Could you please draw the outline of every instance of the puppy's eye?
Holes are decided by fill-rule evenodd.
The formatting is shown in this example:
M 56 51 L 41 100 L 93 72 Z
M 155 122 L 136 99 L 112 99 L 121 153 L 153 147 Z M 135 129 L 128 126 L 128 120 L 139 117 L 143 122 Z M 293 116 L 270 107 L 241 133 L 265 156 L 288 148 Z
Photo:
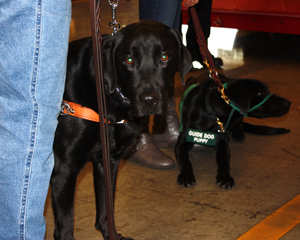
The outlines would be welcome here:
M 259 92 L 258 95 L 260 97 L 265 97 L 269 94 L 266 92 Z
M 130 65 L 131 64 L 133 64 L 133 59 L 129 57 L 130 58 L 125 59 L 126 63 Z
M 169 60 L 169 56 L 167 54 L 163 54 L 161 57 L 161 61 L 166 62 Z

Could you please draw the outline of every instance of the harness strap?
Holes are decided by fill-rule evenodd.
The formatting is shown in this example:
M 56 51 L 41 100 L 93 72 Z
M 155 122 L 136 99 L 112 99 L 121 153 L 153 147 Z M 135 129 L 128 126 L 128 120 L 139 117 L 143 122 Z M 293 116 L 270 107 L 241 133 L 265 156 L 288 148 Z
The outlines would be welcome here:
M 69 115 L 73 116 L 87 120 L 97 122 L 99 122 L 99 114 L 93 110 L 89 108 L 83 106 L 72 102 L 70 102 L 63 100 L 62 106 L 61 109 L 61 115 Z M 127 120 L 121 120 L 121 121 L 114 123 L 117 124 L 121 124 L 127 122 Z M 113 124 L 109 121 L 106 121 L 105 117 L 104 120 L 103 118 L 104 123 Z
M 267 101 L 272 95 L 272 93 L 269 93 L 264 99 L 263 101 L 253 107 L 249 109 L 247 113 L 245 113 L 245 115 L 249 112 L 250 112 L 257 108 Z M 246 115 L 245 117 L 247 117 Z
M 87 120 L 97 122 L 99 122 L 99 115 L 95 111 L 91 109 L 75 103 L 63 100 L 61 111 L 61 115 L 69 115 L 73 116 Z M 106 123 L 106 120 L 105 121 Z
M 247 113 L 248 113 L 254 110 L 259 107 L 267 101 L 272 95 L 272 93 L 270 93 L 262 100 L 264 101 L 262 101 L 258 104 L 249 109 L 247 112 L 243 112 L 236 106 L 234 102 L 230 100 L 229 104 L 232 108 L 232 110 L 231 111 L 225 127 L 224 129 L 226 130 L 228 126 L 232 116 L 235 110 L 236 111 L 237 111 L 241 113 L 244 117 L 248 117 Z M 224 86 L 225 89 L 227 89 L 227 83 L 225 83 Z
M 226 130 L 228 126 L 232 116 L 235 110 L 236 111 L 237 111 L 241 113 L 244 117 L 248 117 L 248 113 L 254 110 L 260 106 L 268 100 L 272 95 L 272 93 L 269 93 L 264 99 L 263 101 L 249 109 L 247 112 L 243 112 L 235 105 L 233 101 L 230 101 L 230 105 L 232 108 L 232 110 L 231 111 L 225 127 L 224 129 Z
M 236 110 L 241 113 L 244 117 L 248 117 L 247 114 L 248 113 L 254 110 L 259 107 L 269 99 L 272 95 L 272 93 L 269 93 L 260 103 L 256 105 L 251 108 L 246 112 L 241 111 L 232 100 L 229 101 L 229 105 L 235 110 Z M 226 90 L 227 88 L 227 83 L 226 83 L 223 85 Z

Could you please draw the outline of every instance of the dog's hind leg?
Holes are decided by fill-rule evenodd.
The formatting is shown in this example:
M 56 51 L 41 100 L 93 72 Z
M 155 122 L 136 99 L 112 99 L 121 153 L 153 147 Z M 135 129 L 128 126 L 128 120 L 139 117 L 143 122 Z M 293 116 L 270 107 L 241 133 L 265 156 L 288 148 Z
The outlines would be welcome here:
M 217 175 L 216 177 L 218 186 L 225 189 L 230 189 L 235 185 L 234 180 L 231 176 L 230 173 L 230 164 L 229 166 L 230 158 L 229 142 L 229 138 L 228 134 L 222 133 L 221 132 L 218 136 L 216 147 L 216 158 L 218 166 Z
M 175 148 L 175 152 L 176 158 L 180 173 L 177 178 L 177 183 L 181 186 L 186 187 L 194 185 L 196 182 L 195 177 L 193 171 L 192 165 L 189 159 L 189 155 L 188 153 L 192 148 L 194 144 L 189 142 L 186 142 L 186 138 L 187 130 L 182 132 L 181 132 L 178 138 L 178 140 Z
M 105 192 L 105 181 L 104 176 L 103 163 L 98 160 L 94 160 L 93 163 L 94 183 L 96 199 L 96 209 L 97 211 L 95 227 L 103 233 L 104 240 L 109 240 L 108 226 L 107 217 L 106 205 Z M 111 167 L 111 179 L 113 195 L 114 196 L 115 191 L 116 179 L 119 163 L 121 161 L 110 161 L 112 162 Z
M 52 205 L 55 219 L 55 223 L 54 240 L 73 240 L 74 222 L 73 218 L 74 212 L 74 196 L 77 176 L 81 168 L 75 169 L 73 164 L 71 169 L 66 163 L 61 163 L 56 160 L 55 167 L 51 178 L 52 200 Z

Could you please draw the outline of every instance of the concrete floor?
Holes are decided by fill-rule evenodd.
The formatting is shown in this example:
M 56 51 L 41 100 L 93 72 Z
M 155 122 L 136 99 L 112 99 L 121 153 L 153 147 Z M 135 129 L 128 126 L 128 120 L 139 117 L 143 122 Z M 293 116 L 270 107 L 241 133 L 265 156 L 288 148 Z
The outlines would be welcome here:
M 239 31 L 232 50 L 219 49 L 217 55 L 223 59 L 224 65 L 222 72 L 231 77 L 246 77 L 259 79 L 268 84 L 271 91 L 292 101 L 290 112 L 282 118 L 261 120 L 247 119 L 248 122 L 278 127 L 286 127 L 292 130 L 289 134 L 278 136 L 259 136 L 246 134 L 246 141 L 242 143 L 231 142 L 231 175 L 235 178 L 236 186 L 231 190 L 220 189 L 215 182 L 215 177 L 217 168 L 214 149 L 210 148 L 189 152 L 197 181 L 196 185 L 188 188 L 181 188 L 176 182 L 178 172 L 177 168 L 165 171 L 149 169 L 128 161 L 122 161 L 119 170 L 115 202 L 115 218 L 117 230 L 124 236 L 129 236 L 138 240 L 155 240 L 160 239 L 173 240 L 232 240 L 238 238 L 294 198 L 300 193 L 300 163 L 299 136 L 300 100 L 299 96 L 300 86 L 300 49 L 299 44 L 300 36 Z M 92 167 L 89 163 L 81 173 L 78 180 L 75 204 L 75 238 L 83 240 L 103 239 L 101 233 L 94 229 L 95 213 Z M 70 35 L 70 41 L 90 35 L 89 11 L 88 2 L 82 1 L 73 1 L 73 16 Z M 291 214 L 285 213 L 272 228 L 263 228 L 258 237 L 247 237 L 242 239 L 276 239 L 291 240 L 300 239 L 299 217 L 293 219 L 292 229 L 283 236 L 276 233 L 281 231 L 291 219 Z M 117 20 L 122 26 L 138 20 L 138 0 L 120 1 L 120 5 L 117 9 Z M 46 204 L 45 215 L 47 223 L 46 239 L 53 239 L 54 224 L 49 193 Z M 107 2 L 102 0 L 102 33 L 111 33 L 108 23 L 111 19 L 111 11 Z M 175 78 L 176 101 L 177 105 L 183 90 L 178 76 Z M 299 216 L 300 214 L 300 201 L 289 210 Z M 162 150 L 174 159 L 174 149 L 170 148 Z M 198 75 L 204 70 L 197 70 L 187 75 Z

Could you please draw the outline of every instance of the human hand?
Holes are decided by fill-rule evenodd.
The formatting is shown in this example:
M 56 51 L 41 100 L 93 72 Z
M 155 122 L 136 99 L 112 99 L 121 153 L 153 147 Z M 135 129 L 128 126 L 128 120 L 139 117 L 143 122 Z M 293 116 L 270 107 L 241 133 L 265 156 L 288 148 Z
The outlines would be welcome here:
M 183 5 L 186 7 L 191 7 L 198 3 L 199 0 L 183 0 Z

